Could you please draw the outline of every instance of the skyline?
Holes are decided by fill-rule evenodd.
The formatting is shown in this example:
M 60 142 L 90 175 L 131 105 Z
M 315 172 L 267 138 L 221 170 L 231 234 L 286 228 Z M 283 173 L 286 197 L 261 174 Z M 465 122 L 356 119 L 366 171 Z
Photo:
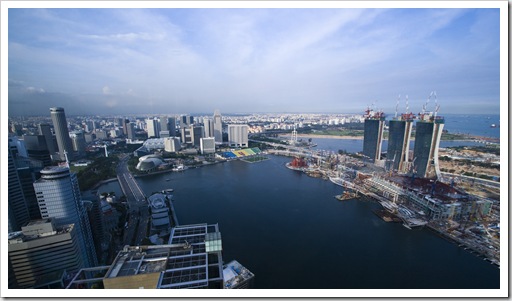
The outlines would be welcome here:
M 8 106 L 9 115 L 47 115 L 50 107 L 65 107 L 67 114 L 156 114 L 176 112 L 212 112 L 217 109 L 226 114 L 236 113 L 285 112 L 321 113 L 326 112 L 353 113 L 363 112 L 370 104 L 387 113 L 394 113 L 398 95 L 401 95 L 398 111 L 405 112 L 405 95 L 409 96 L 409 109 L 414 113 L 418 113 L 432 91 L 437 91 L 440 114 L 499 114 L 500 108 L 500 9 L 318 9 L 207 9 L 9 9 Z M 432 98 L 426 110 L 434 110 L 434 103 Z

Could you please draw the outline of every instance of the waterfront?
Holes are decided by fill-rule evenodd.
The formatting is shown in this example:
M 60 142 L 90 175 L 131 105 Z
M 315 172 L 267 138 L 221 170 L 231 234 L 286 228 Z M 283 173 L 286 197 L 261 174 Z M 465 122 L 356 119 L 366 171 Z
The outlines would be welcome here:
M 328 181 L 312 178 L 284 167 L 289 158 L 271 156 L 271 160 L 253 164 L 237 161 L 189 170 L 183 173 L 164 174 L 137 178 L 146 194 L 167 188 L 175 188 L 175 207 L 181 224 L 218 223 L 223 237 L 224 261 L 236 259 L 256 274 L 256 288 L 333 288 L 340 289 L 361 288 L 391 288 L 395 289 L 416 288 L 462 289 L 475 288 L 499 288 L 499 268 L 441 238 L 427 229 L 410 231 L 399 224 L 385 223 L 371 211 L 380 207 L 375 202 L 355 201 L 338 202 L 333 196 L 341 192 L 341 188 Z
M 312 142 L 316 144 L 315 150 L 323 150 L 335 152 L 338 152 L 338 150 L 342 150 L 349 153 L 353 153 L 362 152 L 363 148 L 363 139 L 334 139 L 328 136 L 324 138 L 312 138 Z M 473 141 L 455 140 L 456 141 L 449 140 L 444 140 L 440 141 L 440 148 L 462 146 L 482 146 L 485 144 L 478 142 Z M 386 139 L 382 141 L 382 148 L 385 152 L 387 150 L 388 140 Z M 412 150 L 414 149 L 414 140 L 411 140 L 409 149 Z M 290 136 L 283 136 L 280 138 L 285 140 L 290 138 Z M 307 138 L 303 138 L 301 139 L 307 140 Z

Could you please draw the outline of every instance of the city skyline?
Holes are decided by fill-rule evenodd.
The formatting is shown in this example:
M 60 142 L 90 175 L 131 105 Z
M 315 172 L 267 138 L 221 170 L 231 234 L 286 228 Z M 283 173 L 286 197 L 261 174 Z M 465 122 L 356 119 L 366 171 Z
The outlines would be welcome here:
M 453 9 L 351 9 L 347 8 L 283 9 L 121 9 L 17 9 L 9 8 L 8 115 L 45 115 L 49 107 L 63 106 L 69 115 L 84 114 L 112 114 L 182 112 L 213 112 L 216 108 L 225 114 L 247 112 L 361 112 L 370 105 L 389 113 L 394 112 L 397 98 L 401 95 L 398 111 L 405 112 L 405 96 L 408 95 L 410 111 L 419 112 L 433 89 L 437 92 L 441 113 L 476 113 L 499 114 L 500 106 L 500 9 L 469 8 Z M 432 99 L 428 109 L 434 110 Z

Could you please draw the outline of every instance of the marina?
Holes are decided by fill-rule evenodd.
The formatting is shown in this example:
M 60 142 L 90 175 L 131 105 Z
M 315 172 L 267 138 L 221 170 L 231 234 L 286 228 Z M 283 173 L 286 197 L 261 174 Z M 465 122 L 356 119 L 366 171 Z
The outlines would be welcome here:
M 185 173 L 172 173 L 171 178 L 177 200 L 174 204 L 180 223 L 217 222 L 223 227 L 224 258 L 236 258 L 257 275 L 256 288 L 485 288 L 495 287 L 499 274 L 497 267 L 435 234 L 435 232 L 422 230 L 412 231 L 396 223 L 386 223 L 373 212 L 383 206 L 373 201 L 338 201 L 332 197 L 340 194 L 340 186 L 327 181 L 312 178 L 300 172 L 293 172 L 284 165 L 290 161 L 290 157 L 269 156 L 269 160 L 254 165 L 234 160 L 228 164 L 217 164 L 206 168 L 192 169 Z M 166 187 L 165 174 L 138 178 L 143 191 L 157 191 Z M 332 267 L 321 279 L 309 278 L 310 272 L 323 265 Z M 418 270 L 424 271 L 411 282 L 401 276 Z M 437 275 L 438 268 L 447 266 L 453 267 L 444 275 Z M 219 186 L 225 187 L 221 193 L 210 195 Z M 381 255 L 373 257 L 369 255 L 368 250 L 374 250 Z M 378 266 L 379 268 L 370 274 L 362 272 Z M 409 242 L 398 249 L 396 242 Z M 300 258 L 315 258 L 314 262 L 300 260 Z M 429 266 L 424 266 L 421 262 L 434 262 Z M 364 276 L 365 282 L 357 281 Z M 390 274 L 383 271 L 397 271 Z M 383 255 L 388 260 L 382 261 Z M 314 233 L 322 233 L 321 237 Z M 287 222 L 283 223 L 284 215 Z M 202 184 L 197 186 L 199 180 Z

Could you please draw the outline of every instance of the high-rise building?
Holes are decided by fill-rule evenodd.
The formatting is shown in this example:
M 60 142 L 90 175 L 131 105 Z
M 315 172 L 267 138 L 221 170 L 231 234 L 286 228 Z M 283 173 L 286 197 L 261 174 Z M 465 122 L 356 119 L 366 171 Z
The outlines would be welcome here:
M 65 114 L 64 109 L 60 107 L 54 107 L 50 108 L 51 116 L 53 123 L 59 151 L 60 156 L 60 160 L 65 161 L 66 159 L 66 153 L 69 160 L 72 160 L 74 157 L 73 146 L 69 134 L 67 122 Z
M 11 133 L 15 134 L 17 136 L 22 136 L 23 134 L 23 127 L 22 125 L 17 123 L 13 123 L 12 125 L 11 123 Z
M 69 168 L 61 167 L 47 167 L 41 171 L 41 178 L 33 183 L 36 194 L 41 214 L 42 219 L 54 218 L 56 225 L 75 224 L 85 267 L 95 266 L 97 262 L 92 234 L 86 211 L 83 205 L 77 178 L 75 173 L 70 173 Z
M 185 126 L 189 126 L 193 124 L 194 123 L 194 119 L 193 116 L 187 115 L 181 115 L 180 122 L 180 128 Z
M 181 148 L 181 146 L 179 138 L 175 137 L 167 137 L 169 138 L 165 138 L 164 144 L 165 146 L 164 150 L 167 152 L 176 152 L 180 150 Z
M 186 126 L 182 128 L 181 129 L 181 133 L 182 143 L 192 145 L 196 147 L 200 147 L 200 139 L 202 138 L 203 134 L 203 127 L 201 126 Z
M 134 123 L 131 123 L 131 122 L 127 124 L 127 139 L 134 140 L 135 140 L 135 130 Z
M 248 125 L 244 124 L 229 124 L 228 127 L 228 136 L 229 146 L 234 147 L 248 147 L 248 132 L 249 128 Z
M 47 147 L 51 157 L 53 158 L 57 152 L 58 151 L 58 147 L 56 147 L 56 141 L 54 136 L 51 131 L 50 125 L 48 124 L 38 124 L 39 134 L 44 136 L 45 138 Z
M 210 138 L 201 138 L 200 141 L 200 148 L 201 154 L 210 154 L 215 153 L 215 139 L 212 137 L 208 137 Z
M 418 120 L 416 124 L 416 131 L 413 158 L 413 171 L 418 177 L 431 178 L 437 178 L 440 174 L 440 170 L 438 160 L 438 154 L 439 144 L 444 124 L 444 118 L 436 115 L 430 112 L 430 113 L 421 114 L 418 116 Z
M 115 118 L 115 125 L 117 125 L 119 127 L 123 127 L 124 118 Z
M 174 137 L 176 134 L 176 121 L 174 117 L 172 117 L 162 116 L 160 119 L 160 126 L 161 124 L 160 130 L 163 131 L 168 131 L 169 133 L 169 137 Z
M 365 116 L 364 129 L 363 154 L 368 158 L 370 162 L 381 160 L 381 153 L 383 133 L 385 118 L 384 113 L 380 112 L 373 112 L 372 110 L 368 109 Z
M 407 113 L 389 121 L 389 133 L 387 153 L 387 157 L 385 167 L 387 171 L 396 171 L 407 172 L 407 163 L 409 160 L 409 148 L 414 116 L 412 113 Z
M 43 162 L 43 166 L 51 166 L 52 162 L 49 150 L 47 146 L 46 140 L 44 135 L 24 135 L 25 149 L 26 147 L 27 153 L 29 158 Z
M 213 117 L 213 127 L 215 142 L 220 144 L 223 142 L 222 127 L 222 117 L 219 110 L 215 110 Z
M 85 267 L 80 256 L 80 250 L 79 237 L 76 229 L 73 224 L 58 226 L 50 219 L 32 221 L 18 232 L 9 233 L 8 256 L 9 263 L 11 267 L 9 278 L 13 277 L 16 281 L 15 287 L 8 288 L 44 288 L 48 287 L 63 288 L 62 277 L 64 272 L 76 272 Z
M 159 121 L 156 118 L 152 119 L 146 119 L 147 127 L 148 138 L 159 138 L 160 126 L 160 125 Z
M 170 137 L 172 137 L 176 136 L 176 118 L 174 117 L 168 117 L 168 129 Z
M 162 116 L 160 119 L 160 138 L 173 137 L 176 135 L 176 125 L 175 118 L 173 117 Z
M 18 176 L 17 169 L 10 150 L 8 153 L 8 222 L 8 231 L 10 232 L 19 231 L 30 219 L 28 208 L 23 191 L 21 182 Z
M 203 119 L 204 129 L 204 137 L 208 138 L 209 137 L 214 137 L 214 132 L 213 119 L 209 118 L 205 118 Z
M 86 153 L 86 142 L 84 134 L 82 131 L 74 131 L 70 133 L 70 137 L 72 141 L 73 146 L 73 150 L 77 153 L 78 157 L 84 157 Z
M 123 135 L 126 137 L 128 134 L 128 128 L 127 128 L 129 123 L 130 123 L 129 119 L 123 119 L 122 122 L 122 127 Z
M 43 167 L 41 161 L 33 160 L 29 158 L 21 157 L 15 158 L 15 163 L 19 180 L 22 188 L 30 218 L 31 219 L 40 219 L 41 217 L 39 208 L 36 196 L 34 189 L 33 184 L 36 180 L 40 178 L 40 172 Z

